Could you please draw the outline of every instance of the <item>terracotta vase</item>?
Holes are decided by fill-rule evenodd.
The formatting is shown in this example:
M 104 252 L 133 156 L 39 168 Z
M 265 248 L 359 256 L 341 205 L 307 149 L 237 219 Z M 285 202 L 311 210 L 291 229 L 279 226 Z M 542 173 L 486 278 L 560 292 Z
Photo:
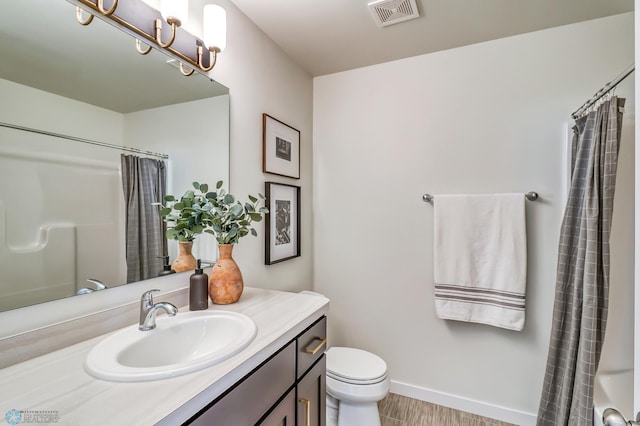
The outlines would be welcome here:
M 219 257 L 212 269 L 209 275 L 209 294 L 211 301 L 215 304 L 230 304 L 238 301 L 243 291 L 243 280 L 240 269 L 232 257 L 233 244 L 219 244 Z
M 192 250 L 193 242 L 179 242 L 178 244 L 179 252 L 178 256 L 172 264 L 171 267 L 175 272 L 182 272 L 186 271 L 195 270 L 197 266 L 196 258 L 192 254 Z

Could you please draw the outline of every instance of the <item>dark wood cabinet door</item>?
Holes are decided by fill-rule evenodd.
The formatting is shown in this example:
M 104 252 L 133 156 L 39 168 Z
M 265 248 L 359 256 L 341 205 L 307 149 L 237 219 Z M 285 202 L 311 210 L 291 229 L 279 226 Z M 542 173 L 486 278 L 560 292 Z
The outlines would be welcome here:
M 297 387 L 296 424 L 299 426 L 324 426 L 326 422 L 326 378 L 325 374 L 326 368 L 326 356 L 322 355 L 321 357 L 311 370 L 300 380 Z
M 292 342 L 259 368 L 248 375 L 234 388 L 222 398 L 209 407 L 190 423 L 197 426 L 250 426 L 256 424 L 266 412 L 270 410 L 273 404 L 295 384 L 295 346 Z
M 258 425 L 262 426 L 295 426 L 295 412 L 296 408 L 295 389 L 292 389 L 280 403 L 274 407 L 272 412 Z

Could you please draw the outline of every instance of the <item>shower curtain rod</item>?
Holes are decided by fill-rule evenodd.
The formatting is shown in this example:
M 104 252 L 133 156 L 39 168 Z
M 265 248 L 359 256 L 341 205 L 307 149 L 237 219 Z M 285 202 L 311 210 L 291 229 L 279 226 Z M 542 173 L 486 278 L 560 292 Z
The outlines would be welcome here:
M 89 144 L 109 148 L 116 149 L 121 151 L 137 153 L 162 159 L 169 159 L 168 155 L 149 151 L 145 151 L 140 149 L 101 142 L 89 139 L 86 139 L 48 131 L 27 127 L 1 122 L 0 121 L 0 126 L 12 129 L 24 131 L 60 138 Z
M 635 71 L 635 64 L 631 64 L 630 66 L 617 77 L 613 80 L 607 83 L 599 90 L 587 101 L 575 111 L 571 115 L 572 118 L 575 119 L 579 118 L 580 116 L 600 99 L 612 90 L 621 82 L 633 72 Z

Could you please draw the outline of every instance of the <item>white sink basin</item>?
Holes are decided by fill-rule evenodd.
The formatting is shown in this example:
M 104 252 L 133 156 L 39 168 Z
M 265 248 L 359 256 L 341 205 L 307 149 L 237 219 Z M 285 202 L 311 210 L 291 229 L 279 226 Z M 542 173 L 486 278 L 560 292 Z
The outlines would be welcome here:
M 186 374 L 218 363 L 238 353 L 250 344 L 255 337 L 257 330 L 255 323 L 245 315 L 233 312 L 212 310 L 178 313 L 174 318 L 164 315 L 157 318 L 155 330 L 139 331 L 137 324 L 110 335 L 92 348 L 85 362 L 85 370 L 94 377 L 107 380 L 129 382 L 156 380 Z

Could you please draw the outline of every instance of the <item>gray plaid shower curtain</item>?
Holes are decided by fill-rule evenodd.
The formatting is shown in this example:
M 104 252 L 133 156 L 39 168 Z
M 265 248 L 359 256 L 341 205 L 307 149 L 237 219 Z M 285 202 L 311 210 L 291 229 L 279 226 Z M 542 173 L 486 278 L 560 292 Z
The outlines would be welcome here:
M 151 203 L 163 202 L 163 198 L 166 192 L 166 169 L 164 161 L 122 154 L 121 159 L 121 168 L 125 208 L 127 283 L 134 282 L 156 277 L 162 270 L 162 257 L 167 255 L 167 241 L 165 236 L 166 226 L 159 214 L 159 207 Z
M 613 96 L 586 115 L 576 120 L 574 129 L 571 185 L 560 236 L 553 321 L 546 370 L 537 421 L 538 426 L 560 425 L 591 426 L 593 422 L 593 384 L 600 357 L 606 326 L 609 285 L 609 242 L 622 118 L 622 109 L 626 100 Z

